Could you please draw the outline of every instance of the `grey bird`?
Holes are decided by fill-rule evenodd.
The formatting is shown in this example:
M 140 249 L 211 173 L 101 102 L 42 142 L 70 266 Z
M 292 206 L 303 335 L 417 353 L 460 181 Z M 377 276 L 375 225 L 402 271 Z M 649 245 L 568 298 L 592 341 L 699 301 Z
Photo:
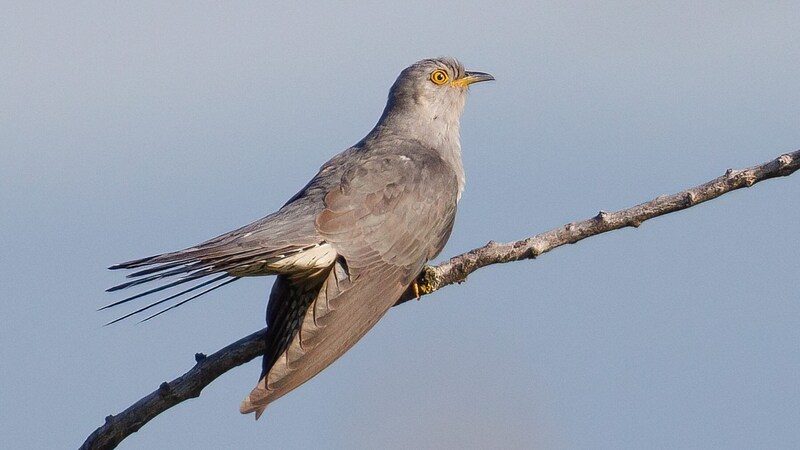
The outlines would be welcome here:
M 104 309 L 195 280 L 195 285 L 129 313 L 110 324 L 171 300 L 183 299 L 143 320 L 149 319 L 242 277 L 277 275 L 266 310 L 267 333 L 262 375 L 256 386 L 241 404 L 240 412 L 262 415 L 267 405 L 309 380 L 351 348 L 386 312 L 414 282 L 427 262 L 438 255 L 450 236 L 464 183 L 460 141 L 460 120 L 469 84 L 494 79 L 489 73 L 467 71 L 453 58 L 424 59 L 403 70 L 392 86 L 381 118 L 365 138 L 326 162 L 312 180 L 276 212 L 246 226 L 186 249 L 113 265 L 110 269 L 140 269 L 127 276 L 134 280 L 109 288 L 109 292 L 171 277 L 177 279 L 103 307 Z

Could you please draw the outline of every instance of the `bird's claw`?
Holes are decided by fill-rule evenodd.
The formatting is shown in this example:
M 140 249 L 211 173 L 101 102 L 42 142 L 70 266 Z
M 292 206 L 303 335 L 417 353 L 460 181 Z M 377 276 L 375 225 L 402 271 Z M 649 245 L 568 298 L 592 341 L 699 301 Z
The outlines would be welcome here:
M 425 280 L 420 281 L 416 279 L 412 284 L 413 293 L 417 300 L 420 300 L 422 295 L 427 295 L 434 291 L 430 287 Z

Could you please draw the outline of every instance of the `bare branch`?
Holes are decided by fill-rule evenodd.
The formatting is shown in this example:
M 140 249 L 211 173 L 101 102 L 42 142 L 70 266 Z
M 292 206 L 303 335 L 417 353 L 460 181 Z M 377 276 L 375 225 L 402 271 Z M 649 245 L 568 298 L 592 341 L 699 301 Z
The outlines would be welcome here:
M 80 447 L 81 450 L 96 449 L 113 449 L 126 437 L 139 430 L 142 426 L 162 412 L 186 400 L 198 397 L 202 389 L 222 374 L 263 354 L 266 349 L 264 328 L 229 345 L 209 356 L 199 353 L 195 355 L 196 364 L 193 368 L 181 376 L 169 382 L 162 383 L 157 389 L 115 416 L 111 415 L 107 416 L 104 424 L 93 432 Z
M 660 196 L 650 201 L 625 209 L 610 213 L 602 211 L 592 218 L 570 223 L 526 239 L 508 243 L 498 243 L 491 241 L 484 246 L 452 258 L 447 262 L 434 267 L 427 266 L 419 278 L 420 292 L 429 293 L 451 284 L 464 282 L 469 274 L 482 267 L 495 264 L 535 258 L 544 253 L 566 244 L 573 244 L 591 236 L 626 227 L 637 227 L 645 221 L 669 213 L 685 209 L 718 197 L 731 191 L 750 186 L 767 179 L 790 175 L 800 168 L 800 150 L 785 154 L 771 161 L 742 170 L 729 169 L 721 176 L 704 184 L 670 195 Z M 411 292 L 406 292 L 398 304 L 415 297 Z
M 601 211 L 594 217 L 562 226 L 526 239 L 508 243 L 490 242 L 484 246 L 454 257 L 438 266 L 427 266 L 418 279 L 420 294 L 428 294 L 451 284 L 464 282 L 468 275 L 484 266 L 534 258 L 562 245 L 576 243 L 588 237 L 629 226 L 637 227 L 645 221 L 662 215 L 688 208 L 730 192 L 771 178 L 787 176 L 800 169 L 800 150 L 780 156 L 769 162 L 742 170 L 728 169 L 725 174 L 704 184 L 670 195 L 661 196 L 633 207 L 610 213 Z M 208 356 L 196 354 L 197 365 L 183 375 L 170 382 L 165 382 L 157 389 L 116 416 L 107 416 L 104 424 L 93 432 L 82 445 L 80 449 L 113 449 L 127 436 L 137 431 L 152 418 L 183 401 L 199 396 L 203 388 L 224 373 L 261 355 L 265 350 L 264 333 L 262 329 Z M 401 304 L 417 296 L 410 288 L 396 304 Z

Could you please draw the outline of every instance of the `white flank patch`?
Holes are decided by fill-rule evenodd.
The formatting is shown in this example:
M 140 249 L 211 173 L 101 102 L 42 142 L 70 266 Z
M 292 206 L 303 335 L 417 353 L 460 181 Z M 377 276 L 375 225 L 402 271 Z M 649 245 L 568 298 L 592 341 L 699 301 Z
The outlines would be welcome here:
M 288 255 L 276 261 L 270 263 L 271 267 L 278 271 L 286 271 L 293 272 L 305 270 L 312 270 L 326 268 L 333 264 L 337 255 L 334 249 L 330 244 L 325 243 L 312 248 Z

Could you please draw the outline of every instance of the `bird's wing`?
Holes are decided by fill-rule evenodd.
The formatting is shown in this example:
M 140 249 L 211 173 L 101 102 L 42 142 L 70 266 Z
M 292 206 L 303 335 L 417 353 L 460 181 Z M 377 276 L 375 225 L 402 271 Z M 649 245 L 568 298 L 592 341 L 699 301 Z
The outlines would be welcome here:
M 300 311 L 284 306 L 293 300 L 302 308 L 298 301 L 278 295 L 270 299 L 268 326 L 284 331 L 275 334 L 268 346 L 282 341 L 280 354 L 265 359 L 265 370 L 259 383 L 241 405 L 241 412 L 261 414 L 268 404 L 308 380 L 329 365 L 357 342 L 397 300 L 421 270 L 426 261 L 438 254 L 449 236 L 455 215 L 457 196 L 456 174 L 431 150 L 416 146 L 401 154 L 367 156 L 344 172 L 340 185 L 328 192 L 325 198 L 325 208 L 316 219 L 319 234 L 335 248 L 339 256 L 309 306 Z

